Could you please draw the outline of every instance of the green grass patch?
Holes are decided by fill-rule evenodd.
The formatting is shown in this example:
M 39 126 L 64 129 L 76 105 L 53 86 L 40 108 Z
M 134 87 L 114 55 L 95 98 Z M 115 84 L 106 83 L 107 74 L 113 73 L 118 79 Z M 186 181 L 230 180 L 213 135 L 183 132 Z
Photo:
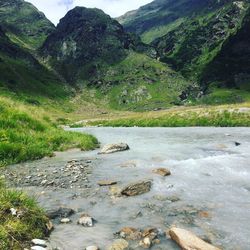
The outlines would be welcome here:
M 67 132 L 62 129 L 58 128 L 46 117 L 42 119 L 36 117 L 37 115 L 35 112 L 33 115 L 17 108 L 14 103 L 9 102 L 4 99 L 0 99 L 0 166 L 32 160 L 39 159 L 45 156 L 52 156 L 54 151 L 60 151 L 72 148 L 80 148 L 83 150 L 87 150 L 94 149 L 98 144 L 97 139 L 93 136 L 80 133 Z
M 141 127 L 187 127 L 204 126 L 227 127 L 250 126 L 250 112 L 242 112 L 235 110 L 236 111 L 216 110 L 210 110 L 208 109 L 200 111 L 170 112 L 159 117 L 145 117 L 139 118 L 121 119 L 113 120 L 97 121 L 89 122 L 88 125 L 100 126 L 123 127 L 132 127 L 136 126 Z
M 35 200 L 32 198 L 27 197 L 23 192 L 17 191 L 7 189 L 1 181 L 0 186 L 0 250 L 15 250 L 24 249 L 27 245 L 28 242 L 35 238 L 44 238 L 48 234 L 48 230 L 46 225 L 48 222 L 48 218 L 44 214 L 43 210 L 38 207 Z M 17 215 L 12 215 L 10 209 L 13 208 L 17 211 Z

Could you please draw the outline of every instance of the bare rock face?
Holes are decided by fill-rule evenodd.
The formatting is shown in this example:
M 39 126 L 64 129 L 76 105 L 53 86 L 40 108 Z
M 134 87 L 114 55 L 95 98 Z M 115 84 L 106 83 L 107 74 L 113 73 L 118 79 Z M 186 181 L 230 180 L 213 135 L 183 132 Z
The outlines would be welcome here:
M 140 195 L 146 193 L 150 191 L 152 186 L 152 182 L 149 180 L 145 180 L 147 181 L 142 181 L 134 183 L 128 185 L 124 188 L 122 189 L 121 194 L 127 196 L 133 196 Z
M 120 143 L 116 144 L 108 144 L 104 146 L 99 154 L 107 154 L 123 151 L 129 150 L 129 146 L 127 144 L 123 143 Z
M 154 169 L 152 172 L 159 175 L 164 176 L 164 177 L 167 176 L 171 175 L 171 173 L 169 169 L 163 168 L 156 168 L 158 169 Z
M 209 244 L 198 237 L 191 232 L 187 231 L 187 230 L 174 227 L 170 229 L 169 234 L 172 240 L 173 240 L 184 250 L 220 250 L 220 249 L 210 244 Z
M 122 239 L 117 239 L 119 240 L 115 240 L 112 245 L 107 249 L 109 250 L 128 250 L 129 248 L 129 244 L 126 240 Z

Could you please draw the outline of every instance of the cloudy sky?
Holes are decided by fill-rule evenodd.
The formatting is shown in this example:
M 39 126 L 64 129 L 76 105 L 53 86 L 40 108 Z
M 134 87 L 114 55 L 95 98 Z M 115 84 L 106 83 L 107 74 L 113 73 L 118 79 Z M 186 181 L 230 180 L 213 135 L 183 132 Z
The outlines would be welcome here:
M 113 17 L 117 17 L 121 15 L 130 10 L 134 10 L 141 6 L 153 1 L 151 0 L 26 0 L 29 2 L 33 3 L 40 11 L 44 12 L 48 19 L 50 19 L 56 25 L 60 19 L 66 14 L 66 12 L 76 6 L 83 6 L 92 8 L 94 7 L 99 8 L 105 11 L 105 12 Z

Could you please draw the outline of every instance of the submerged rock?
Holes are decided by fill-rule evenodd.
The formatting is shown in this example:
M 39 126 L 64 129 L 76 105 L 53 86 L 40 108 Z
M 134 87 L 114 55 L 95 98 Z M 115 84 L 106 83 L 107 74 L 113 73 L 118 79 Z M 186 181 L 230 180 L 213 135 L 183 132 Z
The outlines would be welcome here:
M 100 180 L 102 181 L 98 181 L 98 185 L 101 186 L 111 186 L 117 184 L 117 182 L 116 181 L 104 180 Z
M 92 217 L 87 214 L 82 214 L 80 218 L 77 223 L 78 224 L 79 224 L 85 227 L 93 227 L 94 225 L 94 221 Z
M 74 210 L 70 208 L 60 207 L 58 208 L 47 210 L 46 214 L 48 218 L 53 219 L 55 219 L 59 217 L 60 218 L 66 218 L 74 214 L 75 212 Z
M 122 239 L 118 239 L 117 241 L 116 239 L 110 247 L 108 247 L 108 250 L 128 250 L 129 248 L 129 244 L 126 240 Z
M 220 249 L 204 241 L 195 235 L 191 232 L 187 231 L 187 230 L 174 227 L 170 229 L 169 234 L 172 240 L 173 240 L 184 250 L 220 250 Z
M 159 169 L 154 169 L 152 172 L 159 175 L 163 176 L 167 176 L 171 175 L 171 173 L 169 169 L 163 168 L 157 168 Z
M 145 180 L 147 181 L 142 181 L 134 183 L 132 183 L 128 185 L 124 188 L 122 189 L 121 194 L 124 195 L 129 196 L 133 196 L 140 195 L 146 193 L 150 191 L 152 186 L 152 182 L 149 180 Z
M 99 154 L 107 154 L 123 151 L 129 150 L 130 149 L 128 145 L 124 143 L 120 143 L 116 144 L 108 144 L 103 147 Z

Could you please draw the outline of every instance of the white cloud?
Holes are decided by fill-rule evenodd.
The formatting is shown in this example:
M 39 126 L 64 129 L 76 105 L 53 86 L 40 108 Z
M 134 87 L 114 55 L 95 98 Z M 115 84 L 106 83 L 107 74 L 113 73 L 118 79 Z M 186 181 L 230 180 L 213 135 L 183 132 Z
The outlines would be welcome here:
M 97 8 L 101 9 L 105 12 L 113 17 L 117 17 L 125 13 L 130 10 L 133 10 L 152 1 L 153 0 L 26 0 L 36 6 L 40 11 L 44 12 L 48 19 L 50 19 L 56 25 L 62 17 L 67 13 L 67 11 L 77 6 L 81 6 L 93 8 Z

